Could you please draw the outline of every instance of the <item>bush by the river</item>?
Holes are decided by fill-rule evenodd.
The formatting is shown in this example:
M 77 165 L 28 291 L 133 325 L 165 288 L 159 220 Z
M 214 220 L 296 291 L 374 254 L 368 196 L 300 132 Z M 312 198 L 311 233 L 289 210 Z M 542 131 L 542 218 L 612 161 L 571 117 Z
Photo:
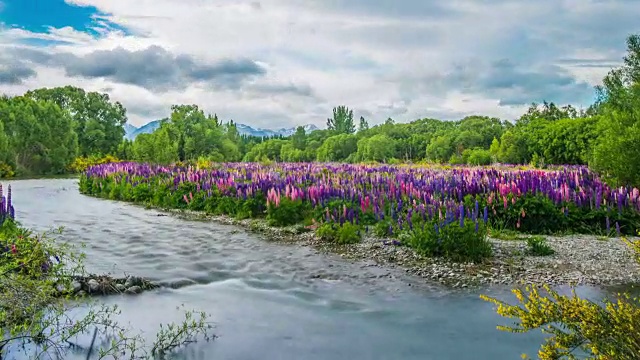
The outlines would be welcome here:
M 139 163 L 112 163 L 90 167 L 80 178 L 80 192 L 94 196 L 150 204 L 161 208 L 186 209 L 243 218 L 265 217 L 271 226 L 332 224 L 322 228 L 322 238 L 342 243 L 358 241 L 361 236 L 370 232 L 382 237 L 392 237 L 426 255 L 442 256 L 461 261 L 478 261 L 491 255 L 491 248 L 487 238 L 487 228 L 509 229 L 529 234 L 587 233 L 611 236 L 617 234 L 633 234 L 640 228 L 640 190 L 628 187 L 611 188 L 585 167 L 568 166 L 560 170 L 525 170 L 508 166 L 484 168 L 370 165 L 287 163 L 265 165 L 257 163 L 210 163 L 205 169 L 188 166 L 161 166 Z M 358 236 L 338 237 L 344 226 L 353 228 Z
M 513 289 L 519 304 L 512 305 L 500 300 L 483 295 L 481 298 L 497 305 L 497 312 L 504 317 L 518 321 L 512 326 L 498 326 L 498 330 L 521 333 L 539 329 L 548 335 L 538 354 L 538 358 L 544 360 L 569 359 L 618 360 L 640 360 L 640 298 L 632 296 L 628 293 L 618 294 L 615 299 L 606 299 L 599 304 L 579 297 L 574 290 L 570 296 L 560 294 L 548 286 L 529 286 L 521 289 Z M 635 252 L 637 259 L 640 263 L 640 241 L 624 239 Z M 528 359 L 527 354 L 522 357 Z

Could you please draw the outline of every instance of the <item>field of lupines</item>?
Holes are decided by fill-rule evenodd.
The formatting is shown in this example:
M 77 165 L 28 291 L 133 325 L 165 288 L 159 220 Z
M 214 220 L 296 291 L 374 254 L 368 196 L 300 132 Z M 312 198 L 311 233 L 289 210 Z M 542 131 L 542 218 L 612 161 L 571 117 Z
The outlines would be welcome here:
M 397 244 L 410 246 L 420 253 L 431 256 L 444 256 L 457 260 L 478 260 L 491 255 L 491 246 L 487 239 L 487 231 L 507 229 L 533 234 L 584 233 L 612 236 L 618 234 L 635 234 L 640 227 L 640 190 L 633 188 L 611 188 L 585 167 L 566 167 L 560 170 L 526 170 L 505 166 L 497 168 L 437 168 L 418 166 L 356 165 L 346 164 L 284 163 L 269 165 L 254 163 L 213 164 L 207 169 L 192 167 L 168 167 L 146 164 L 123 162 L 93 166 L 84 173 L 80 181 L 80 192 L 94 196 L 149 204 L 165 208 L 187 209 L 244 218 L 265 217 L 272 226 L 304 225 L 304 229 L 315 230 L 322 239 L 344 243 L 358 242 L 365 233 L 372 232 L 377 236 L 395 238 Z

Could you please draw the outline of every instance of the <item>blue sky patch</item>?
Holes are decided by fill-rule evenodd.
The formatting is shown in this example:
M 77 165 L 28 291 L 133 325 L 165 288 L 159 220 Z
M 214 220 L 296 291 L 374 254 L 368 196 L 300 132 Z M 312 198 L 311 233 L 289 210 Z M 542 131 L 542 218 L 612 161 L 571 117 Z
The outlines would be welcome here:
M 105 15 L 94 7 L 89 6 L 85 7 L 68 4 L 63 0 L 0 0 L 3 4 L 0 8 L 0 22 L 9 27 L 18 27 L 36 33 L 46 33 L 49 27 L 61 28 L 69 26 L 78 31 L 85 32 L 94 36 L 99 36 L 99 33 L 92 28 L 100 26 L 93 17 L 93 15 Z M 51 41 L 36 39 L 28 39 L 27 42 L 31 45 L 46 45 L 54 42 Z M 126 29 L 110 22 L 108 26 L 115 30 L 120 30 L 127 33 Z

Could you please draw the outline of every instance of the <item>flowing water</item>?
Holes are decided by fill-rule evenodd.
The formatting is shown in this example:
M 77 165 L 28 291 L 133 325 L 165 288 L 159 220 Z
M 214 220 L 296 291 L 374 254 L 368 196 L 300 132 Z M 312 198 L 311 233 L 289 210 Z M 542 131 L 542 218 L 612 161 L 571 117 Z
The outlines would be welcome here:
M 392 270 L 379 268 L 370 263 L 346 261 L 337 256 L 318 253 L 307 247 L 274 243 L 236 227 L 209 222 L 188 220 L 129 204 L 93 198 L 79 194 L 75 178 L 11 181 L 17 219 L 25 226 L 41 231 L 64 226 L 63 239 L 85 244 L 87 270 L 94 273 L 129 274 L 146 277 L 175 286 L 133 296 L 114 296 L 103 299 L 109 303 L 117 303 L 123 312 L 120 319 L 146 334 L 154 334 L 160 323 L 180 320 L 182 315 L 177 306 L 206 311 L 211 315 L 219 338 L 212 342 L 192 345 L 182 356 L 189 359 L 350 359 L 492 359 L 518 359 L 523 352 L 534 355 L 542 339 L 539 333 L 517 335 L 496 331 L 495 325 L 509 323 L 494 313 L 493 305 L 480 300 L 477 292 L 453 292 Z M 505 299 L 512 299 L 507 288 L 490 288 L 482 292 Z M 599 289 L 581 288 L 581 294 L 600 297 Z

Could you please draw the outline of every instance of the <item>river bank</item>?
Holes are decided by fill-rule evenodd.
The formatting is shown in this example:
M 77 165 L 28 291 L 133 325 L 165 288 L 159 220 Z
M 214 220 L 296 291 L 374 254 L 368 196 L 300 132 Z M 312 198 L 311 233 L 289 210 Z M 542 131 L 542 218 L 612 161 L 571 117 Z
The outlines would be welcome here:
M 374 261 L 374 266 L 399 268 L 408 273 L 453 288 L 467 288 L 494 285 L 541 284 L 556 285 L 579 285 L 606 286 L 627 285 L 640 283 L 640 266 L 634 261 L 633 252 L 621 238 L 603 238 L 591 235 L 573 235 L 560 237 L 546 236 L 546 242 L 556 252 L 551 256 L 532 256 L 527 253 L 527 244 L 523 239 L 509 240 L 489 239 L 492 245 L 494 256 L 481 263 L 456 263 L 440 258 L 432 258 L 419 255 L 411 248 L 399 245 L 397 240 L 380 238 L 369 235 L 364 236 L 362 242 L 355 244 L 339 245 L 321 240 L 315 233 L 301 226 L 279 227 L 270 227 L 265 219 L 252 219 L 238 220 L 228 216 L 212 215 L 188 210 L 160 209 L 166 213 L 189 218 L 216 222 L 229 225 L 234 225 L 264 236 L 273 241 L 312 247 L 321 252 L 335 253 L 346 259 L 354 261 Z

